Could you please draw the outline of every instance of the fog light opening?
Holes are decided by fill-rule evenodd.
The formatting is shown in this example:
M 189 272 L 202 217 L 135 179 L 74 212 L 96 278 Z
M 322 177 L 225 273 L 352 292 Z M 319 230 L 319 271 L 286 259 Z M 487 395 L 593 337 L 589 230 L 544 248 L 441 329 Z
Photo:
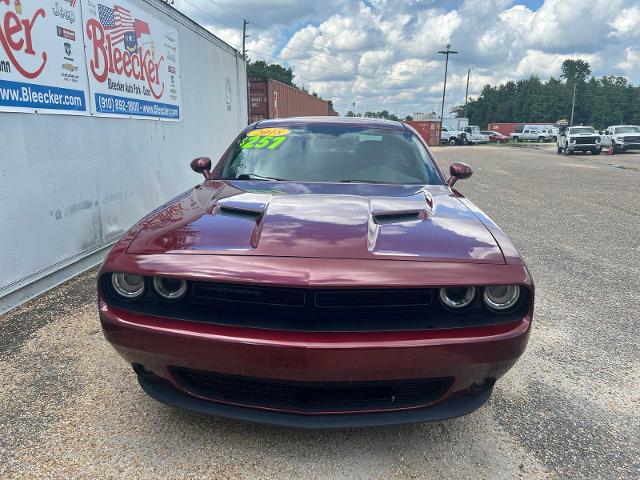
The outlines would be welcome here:
M 159 377 L 150 370 L 145 367 L 141 364 L 137 363 L 133 363 L 132 366 L 134 371 L 138 377 L 146 381 L 158 381 Z
M 487 377 L 477 381 L 472 384 L 469 388 L 469 392 L 473 394 L 480 394 L 489 390 L 495 385 L 496 379 L 492 377 Z

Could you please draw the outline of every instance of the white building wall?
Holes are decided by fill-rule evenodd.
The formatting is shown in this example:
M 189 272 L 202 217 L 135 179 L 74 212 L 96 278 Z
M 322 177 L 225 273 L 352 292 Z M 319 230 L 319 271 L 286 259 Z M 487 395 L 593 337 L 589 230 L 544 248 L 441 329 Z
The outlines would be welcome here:
M 189 167 L 190 160 L 198 156 L 209 156 L 214 162 L 247 122 L 245 62 L 238 52 L 160 1 L 140 0 L 141 5 L 178 29 L 179 36 L 183 118 L 181 122 L 26 113 L 0 113 L 0 313 L 99 262 L 108 247 L 138 219 L 157 206 L 202 180 Z M 230 111 L 228 90 L 231 86 Z

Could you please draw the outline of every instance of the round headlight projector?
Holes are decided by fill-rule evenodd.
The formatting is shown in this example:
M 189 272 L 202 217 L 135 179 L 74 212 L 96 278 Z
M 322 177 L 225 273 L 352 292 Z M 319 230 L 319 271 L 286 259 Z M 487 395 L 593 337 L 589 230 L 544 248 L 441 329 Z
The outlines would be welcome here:
M 498 286 L 491 286 L 484 289 L 483 299 L 485 304 L 488 309 L 498 312 L 504 312 L 512 308 L 517 304 L 521 294 L 520 291 L 520 287 L 516 285 L 502 285 Z
M 179 300 L 186 294 L 187 288 L 186 280 L 169 278 L 153 277 L 153 283 L 154 291 L 162 298 L 166 300 Z
M 113 273 L 111 276 L 111 284 L 116 294 L 125 299 L 132 300 L 139 298 L 144 292 L 145 288 L 145 284 L 143 276 L 123 273 Z
M 450 287 L 446 288 L 440 288 L 439 297 L 442 305 L 451 310 L 460 310 L 465 308 L 472 304 L 476 296 L 476 287 Z

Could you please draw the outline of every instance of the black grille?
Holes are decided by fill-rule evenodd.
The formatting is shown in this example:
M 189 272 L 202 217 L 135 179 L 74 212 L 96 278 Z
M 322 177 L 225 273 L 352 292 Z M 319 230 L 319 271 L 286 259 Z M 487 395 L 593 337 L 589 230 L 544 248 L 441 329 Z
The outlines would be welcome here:
M 640 143 L 640 136 L 623 136 L 624 142 L 633 143 Z
M 390 381 L 352 382 L 296 382 L 229 375 L 182 368 L 172 367 L 171 371 L 178 382 L 190 392 L 209 399 L 256 406 L 289 409 L 312 412 L 317 411 L 325 411 L 387 409 L 407 407 L 429 404 L 442 396 L 452 383 L 451 377 L 429 379 Z
M 236 303 L 274 307 L 304 308 L 310 310 L 329 308 L 343 308 L 347 309 L 417 307 L 430 305 L 433 298 L 433 289 L 371 289 L 365 290 L 359 289 L 337 290 L 302 289 L 280 287 L 203 283 L 193 283 L 193 296 L 196 300 L 209 302 Z
M 575 137 L 575 143 L 578 144 L 595 144 L 596 142 L 597 137 Z

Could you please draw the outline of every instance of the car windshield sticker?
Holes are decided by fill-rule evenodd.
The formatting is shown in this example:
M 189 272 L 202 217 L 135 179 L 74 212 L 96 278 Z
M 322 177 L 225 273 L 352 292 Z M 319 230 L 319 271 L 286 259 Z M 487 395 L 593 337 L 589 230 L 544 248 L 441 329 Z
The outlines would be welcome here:
M 251 137 L 258 136 L 258 137 L 265 136 L 283 136 L 289 134 L 289 130 L 281 128 L 265 128 L 261 129 L 258 129 L 248 132 L 247 136 Z
M 246 136 L 240 143 L 240 148 L 245 149 L 261 149 L 274 150 L 278 148 L 288 138 L 285 136 Z

